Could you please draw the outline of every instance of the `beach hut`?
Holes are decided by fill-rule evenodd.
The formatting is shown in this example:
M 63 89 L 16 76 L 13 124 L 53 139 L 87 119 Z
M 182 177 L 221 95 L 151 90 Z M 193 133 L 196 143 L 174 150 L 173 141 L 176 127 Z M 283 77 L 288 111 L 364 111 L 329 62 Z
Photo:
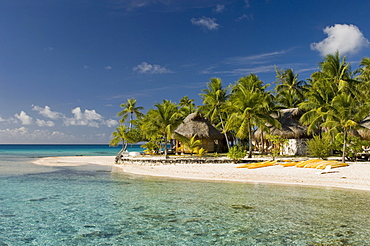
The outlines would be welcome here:
M 197 139 L 201 140 L 202 144 L 201 144 L 200 148 L 204 148 L 208 152 L 221 152 L 225 151 L 226 143 L 224 139 L 224 135 L 218 130 L 206 119 L 198 112 L 190 114 L 184 120 L 174 132 L 183 136 L 189 139 L 195 135 L 197 136 Z M 176 141 L 176 153 L 180 153 L 182 147 L 182 142 Z
M 360 126 L 361 126 L 364 128 L 357 130 L 358 137 L 359 136 L 361 139 L 370 141 L 370 115 L 368 116 L 360 122 Z
M 299 123 L 299 120 L 302 115 L 302 111 L 297 108 L 292 108 L 288 109 L 282 109 L 277 114 L 272 117 L 276 117 L 281 124 L 281 129 L 269 126 L 269 130 L 267 134 L 277 135 L 281 136 L 284 138 L 288 139 L 288 143 L 284 146 L 281 154 L 286 155 L 302 155 L 306 154 L 306 141 L 308 137 L 307 130 L 307 126 L 304 126 Z M 263 138 L 262 134 L 266 134 L 259 129 L 255 133 L 255 139 L 259 139 Z

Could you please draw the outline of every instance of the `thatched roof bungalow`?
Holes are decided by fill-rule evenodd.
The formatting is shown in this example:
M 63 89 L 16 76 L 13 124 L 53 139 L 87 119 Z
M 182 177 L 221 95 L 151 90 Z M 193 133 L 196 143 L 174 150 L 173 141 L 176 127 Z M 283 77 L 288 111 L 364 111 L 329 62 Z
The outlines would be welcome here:
M 287 139 L 306 138 L 308 137 L 307 130 L 307 126 L 304 126 L 299 123 L 299 120 L 302 115 L 302 111 L 297 108 L 292 108 L 288 109 L 283 109 L 278 112 L 279 113 L 272 116 L 276 118 L 277 118 L 281 125 L 281 129 L 273 127 L 270 125 L 268 125 L 269 129 L 269 133 L 267 134 L 277 135 L 281 136 Z M 259 129 L 255 132 L 255 138 L 259 139 L 260 137 L 261 139 L 261 134 L 265 134 Z
M 357 130 L 358 135 L 362 138 L 360 139 L 368 140 L 369 142 L 370 138 L 370 115 L 368 116 L 360 122 L 360 125 L 364 128 Z
M 184 120 L 174 132 L 183 136 L 189 139 L 195 135 L 197 135 L 197 139 L 201 140 L 203 144 L 199 147 L 204 149 L 208 152 L 221 152 L 225 150 L 225 144 L 224 135 L 211 124 L 208 120 L 203 117 L 200 113 L 196 112 L 191 114 L 187 116 Z M 180 152 L 178 147 L 182 147 L 180 141 L 176 145 L 176 152 Z
M 283 109 L 278 112 L 278 114 L 273 116 L 278 119 L 281 124 L 281 129 L 275 127 L 269 126 L 269 132 L 266 134 L 278 135 L 283 137 L 289 140 L 287 145 L 285 146 L 282 154 L 293 155 L 302 155 L 306 153 L 305 139 L 309 137 L 307 130 L 307 126 L 304 126 L 299 123 L 299 120 L 303 113 L 300 109 L 296 108 L 291 108 L 289 109 Z M 258 140 L 264 138 L 265 133 L 258 129 L 255 133 L 254 137 Z

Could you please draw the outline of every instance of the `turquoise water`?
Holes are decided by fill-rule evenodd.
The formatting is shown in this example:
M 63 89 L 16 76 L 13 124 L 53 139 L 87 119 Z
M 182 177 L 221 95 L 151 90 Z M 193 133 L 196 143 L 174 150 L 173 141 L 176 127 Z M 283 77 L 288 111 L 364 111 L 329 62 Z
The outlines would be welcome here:
M 17 159 L 15 155 L 11 161 L 2 158 L 9 155 L 3 153 L 0 162 L 0 245 L 370 245 L 370 192 L 324 188 L 312 188 L 277 185 L 205 182 L 146 177 L 119 173 L 109 167 L 92 165 L 76 167 L 42 167 L 29 164 L 34 158 L 28 156 Z

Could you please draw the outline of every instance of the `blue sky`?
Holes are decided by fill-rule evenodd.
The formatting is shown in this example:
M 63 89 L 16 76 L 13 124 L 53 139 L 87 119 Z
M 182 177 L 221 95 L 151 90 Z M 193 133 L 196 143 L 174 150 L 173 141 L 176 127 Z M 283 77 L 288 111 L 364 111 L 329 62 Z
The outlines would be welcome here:
M 370 5 L 368 0 L 345 1 L 335 0 L 248 0 L 100 0 L 0 0 L 0 143 L 107 143 L 119 120 L 115 114 L 122 109 L 118 106 L 129 98 L 135 98 L 138 105 L 148 110 L 156 103 L 166 99 L 176 102 L 185 95 L 201 104 L 199 94 L 211 77 L 220 77 L 226 86 L 251 73 L 257 74 L 266 84 L 275 82 L 274 66 L 285 69 L 293 68 L 301 79 L 307 79 L 325 55 L 338 49 L 356 69 L 361 58 L 370 56 L 369 52 L 370 24 L 368 16 Z

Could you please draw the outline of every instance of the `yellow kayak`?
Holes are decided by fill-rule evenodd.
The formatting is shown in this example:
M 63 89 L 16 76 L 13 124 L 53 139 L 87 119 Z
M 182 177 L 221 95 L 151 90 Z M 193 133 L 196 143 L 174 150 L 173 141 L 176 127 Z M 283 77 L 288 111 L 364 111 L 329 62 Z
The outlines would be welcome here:
M 316 167 L 316 169 L 325 169 L 328 164 L 329 166 L 330 164 L 331 168 L 335 168 L 348 166 L 348 164 L 346 163 L 335 161 L 330 161 L 332 162 L 322 164 Z
M 316 168 L 317 166 L 329 163 L 333 163 L 333 161 L 323 160 L 319 160 L 321 161 L 310 163 L 305 165 L 304 168 Z
M 315 159 L 309 159 L 311 160 L 302 161 L 298 162 L 295 166 L 301 168 L 302 168 L 306 165 L 311 163 L 315 163 L 323 160 Z
M 253 165 L 248 166 L 247 168 L 249 169 L 253 169 L 263 167 L 271 166 L 276 164 L 277 163 L 276 159 L 275 161 L 268 161 L 264 162 L 256 163 Z
M 239 168 L 248 168 L 249 167 L 258 164 L 256 165 L 263 163 L 268 162 L 267 161 L 263 162 L 253 163 L 248 163 L 242 164 L 236 167 Z
M 278 164 L 284 167 L 289 167 L 294 166 L 299 162 L 289 162 L 285 163 L 280 163 Z
M 238 168 L 246 168 L 250 165 L 255 163 L 244 163 L 246 164 L 241 164 L 235 167 Z

